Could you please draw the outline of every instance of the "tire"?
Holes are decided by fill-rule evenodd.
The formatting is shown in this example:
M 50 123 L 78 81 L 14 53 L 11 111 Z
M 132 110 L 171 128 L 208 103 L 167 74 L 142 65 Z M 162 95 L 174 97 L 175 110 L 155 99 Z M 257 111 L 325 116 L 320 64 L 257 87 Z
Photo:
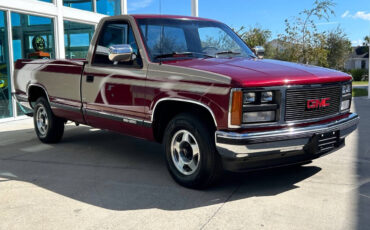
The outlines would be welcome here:
M 33 117 L 34 121 L 34 125 L 35 131 L 40 141 L 44 143 L 56 143 L 60 141 L 63 135 L 64 131 L 64 120 L 60 118 L 55 116 L 52 112 L 50 106 L 48 102 L 44 97 L 39 97 L 35 103 Z
M 222 170 L 220 157 L 216 150 L 214 140 L 214 129 L 206 125 L 208 122 L 203 122 L 198 118 L 191 114 L 185 113 L 178 115 L 170 121 L 165 131 L 164 138 L 165 157 L 168 170 L 175 181 L 181 185 L 189 188 L 202 189 L 209 187 L 216 182 L 220 175 Z

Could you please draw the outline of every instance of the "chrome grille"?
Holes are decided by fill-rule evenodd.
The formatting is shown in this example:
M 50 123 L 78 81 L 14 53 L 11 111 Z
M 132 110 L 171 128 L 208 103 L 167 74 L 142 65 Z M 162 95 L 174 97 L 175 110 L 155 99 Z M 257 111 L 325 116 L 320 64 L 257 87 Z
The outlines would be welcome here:
M 285 121 L 296 121 L 324 117 L 332 115 L 339 113 L 341 96 L 341 85 L 336 85 L 334 86 L 327 86 L 315 88 L 299 89 L 288 89 L 286 92 L 286 98 Z M 324 98 L 330 98 L 330 105 L 327 107 L 309 110 L 306 109 L 307 105 L 307 100 L 316 99 L 322 99 Z

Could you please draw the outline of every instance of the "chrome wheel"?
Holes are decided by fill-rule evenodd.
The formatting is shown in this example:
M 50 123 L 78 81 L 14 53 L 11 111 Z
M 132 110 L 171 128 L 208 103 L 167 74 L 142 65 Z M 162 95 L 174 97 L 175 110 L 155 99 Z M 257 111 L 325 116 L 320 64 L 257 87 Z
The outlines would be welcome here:
M 39 132 L 41 137 L 45 137 L 47 134 L 47 132 L 49 124 L 48 116 L 46 110 L 44 106 L 39 106 L 36 113 L 36 119 L 37 129 Z
M 173 135 L 171 143 L 171 152 L 172 160 L 178 171 L 185 175 L 190 175 L 194 173 L 198 169 L 200 162 L 200 153 L 199 146 L 195 138 L 189 131 L 185 130 L 179 130 Z

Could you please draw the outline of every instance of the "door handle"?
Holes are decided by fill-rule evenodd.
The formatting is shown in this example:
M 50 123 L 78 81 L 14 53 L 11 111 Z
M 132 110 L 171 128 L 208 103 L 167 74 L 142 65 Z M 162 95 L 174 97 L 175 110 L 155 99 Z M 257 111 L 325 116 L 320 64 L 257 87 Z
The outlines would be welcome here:
M 86 78 L 86 82 L 93 82 L 94 80 L 94 76 L 90 75 L 87 75 Z

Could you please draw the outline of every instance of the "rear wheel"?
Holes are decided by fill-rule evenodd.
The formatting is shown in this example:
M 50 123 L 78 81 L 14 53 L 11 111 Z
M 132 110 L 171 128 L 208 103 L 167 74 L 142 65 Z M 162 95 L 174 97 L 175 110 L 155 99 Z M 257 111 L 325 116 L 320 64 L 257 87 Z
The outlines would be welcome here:
M 176 182 L 186 187 L 201 189 L 209 186 L 216 182 L 221 171 L 221 165 L 219 157 L 216 151 L 214 140 L 213 141 L 214 130 L 208 126 L 206 122 L 202 122 L 199 118 L 191 114 L 180 114 L 170 121 L 165 131 L 164 142 L 167 166 L 171 175 Z
M 64 131 L 64 120 L 60 118 L 55 116 L 52 112 L 50 106 L 48 102 L 45 98 L 42 97 L 37 99 L 34 108 L 34 115 L 33 113 L 35 131 L 38 137 L 42 142 L 47 143 L 56 143 L 60 141 L 63 135 Z

